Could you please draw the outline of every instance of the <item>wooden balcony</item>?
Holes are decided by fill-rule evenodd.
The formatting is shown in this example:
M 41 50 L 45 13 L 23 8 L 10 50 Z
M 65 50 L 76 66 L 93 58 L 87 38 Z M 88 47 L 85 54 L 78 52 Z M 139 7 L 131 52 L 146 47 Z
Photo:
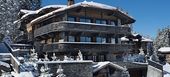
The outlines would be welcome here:
M 57 22 L 49 24 L 39 28 L 34 31 L 34 38 L 40 36 L 53 32 L 62 31 L 67 31 L 78 32 L 82 32 L 86 33 L 86 32 L 90 33 L 88 32 L 93 33 L 98 33 L 113 34 L 125 34 L 123 35 L 131 34 L 131 28 L 129 27 L 121 27 L 108 25 L 102 24 L 89 23 L 75 22 L 63 21 L 61 22 Z
M 118 53 L 116 52 L 120 53 L 119 52 L 131 51 L 133 49 L 133 45 L 123 44 L 107 44 L 91 43 L 75 42 L 76 43 L 71 42 L 73 43 L 69 42 L 63 42 L 65 43 L 61 43 L 45 44 L 43 47 L 43 52 L 74 52 L 80 50 L 84 52 L 90 52 L 88 51 L 97 52 L 113 52 Z

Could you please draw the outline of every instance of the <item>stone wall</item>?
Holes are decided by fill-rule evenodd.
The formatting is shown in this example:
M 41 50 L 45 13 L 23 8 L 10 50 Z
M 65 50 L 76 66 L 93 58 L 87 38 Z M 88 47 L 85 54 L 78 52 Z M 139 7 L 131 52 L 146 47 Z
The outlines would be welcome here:
M 39 62 L 38 65 L 39 73 L 40 71 L 40 69 L 43 64 L 44 67 L 44 63 L 47 63 L 48 67 L 51 69 L 50 72 L 51 73 L 52 73 L 54 77 L 56 76 L 57 68 L 58 70 L 59 65 L 61 65 L 64 70 L 64 75 L 65 73 L 66 77 L 93 77 L 93 74 L 92 61 L 57 61 L 53 62 L 52 61 L 48 62 Z

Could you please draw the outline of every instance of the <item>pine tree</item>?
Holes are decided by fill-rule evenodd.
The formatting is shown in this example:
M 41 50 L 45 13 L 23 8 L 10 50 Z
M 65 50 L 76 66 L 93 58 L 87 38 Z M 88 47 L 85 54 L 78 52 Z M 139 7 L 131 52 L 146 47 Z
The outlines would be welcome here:
M 24 9 L 33 10 L 40 8 L 41 2 L 41 0 L 0 0 L 0 33 L 2 33 L 2 34 L 11 36 L 13 40 L 17 35 L 18 34 L 20 34 L 15 32 L 19 32 L 17 30 L 17 24 L 14 24 L 14 21 L 16 21 L 18 17 L 18 12 L 19 14 L 20 9 Z
M 169 47 L 170 45 L 170 27 L 165 27 L 167 28 L 159 29 L 159 30 L 156 38 L 154 42 L 154 46 L 155 50 L 157 50 L 162 47 Z

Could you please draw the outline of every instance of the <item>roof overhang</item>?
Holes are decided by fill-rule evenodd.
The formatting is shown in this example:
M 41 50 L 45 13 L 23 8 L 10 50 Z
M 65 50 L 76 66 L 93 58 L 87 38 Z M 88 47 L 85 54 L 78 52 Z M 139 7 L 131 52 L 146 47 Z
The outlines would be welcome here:
M 58 9 L 46 14 L 36 18 L 30 22 L 32 23 L 30 24 L 34 24 L 41 21 L 42 20 L 46 19 L 58 13 L 64 12 L 69 10 L 72 9 L 73 9 L 77 8 L 82 7 L 97 8 L 103 10 L 101 9 L 105 10 L 109 10 L 113 12 L 113 14 L 115 14 L 117 16 L 121 16 L 123 20 L 124 18 L 125 20 L 124 19 L 125 22 L 124 23 L 128 24 L 136 22 L 135 21 L 131 16 L 127 15 L 128 14 L 124 12 L 118 9 L 118 8 L 103 4 L 94 2 L 81 2 L 79 3 L 65 7 Z

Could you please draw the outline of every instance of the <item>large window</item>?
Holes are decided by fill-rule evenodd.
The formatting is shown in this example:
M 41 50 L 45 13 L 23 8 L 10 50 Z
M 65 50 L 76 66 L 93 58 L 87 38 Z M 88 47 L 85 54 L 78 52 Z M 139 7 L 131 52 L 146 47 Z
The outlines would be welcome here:
M 87 18 L 85 18 L 81 17 L 80 20 L 80 22 L 86 22 L 91 23 L 91 19 Z
M 106 43 L 106 38 L 104 37 L 96 37 L 96 42 L 99 43 Z
M 114 21 L 110 21 L 110 25 L 115 26 L 116 26 L 116 25 Z
M 75 37 L 73 36 L 68 36 L 68 42 L 75 42 Z
M 91 42 L 91 37 L 87 37 L 84 36 L 80 37 L 80 42 Z
M 107 24 L 107 21 L 105 20 L 100 19 L 96 19 L 96 23 L 99 24 Z
M 68 19 L 66 20 L 71 21 L 76 21 L 76 17 L 68 17 Z
M 115 44 L 115 38 L 111 38 L 111 43 L 114 44 Z

